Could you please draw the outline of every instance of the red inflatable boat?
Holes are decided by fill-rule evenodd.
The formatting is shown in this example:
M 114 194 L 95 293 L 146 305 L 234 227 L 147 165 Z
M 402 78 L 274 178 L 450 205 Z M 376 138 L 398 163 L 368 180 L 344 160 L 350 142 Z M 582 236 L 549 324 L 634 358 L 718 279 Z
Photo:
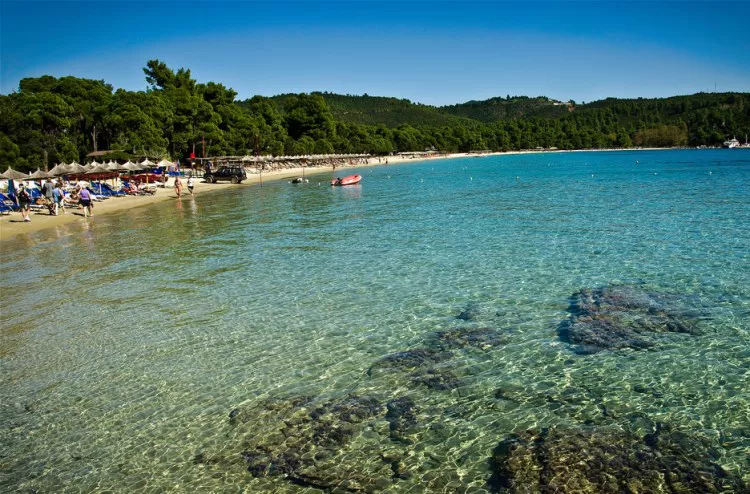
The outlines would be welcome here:
M 334 179 L 330 182 L 332 186 L 338 186 L 353 185 L 359 183 L 363 176 L 356 174 L 340 178 Z

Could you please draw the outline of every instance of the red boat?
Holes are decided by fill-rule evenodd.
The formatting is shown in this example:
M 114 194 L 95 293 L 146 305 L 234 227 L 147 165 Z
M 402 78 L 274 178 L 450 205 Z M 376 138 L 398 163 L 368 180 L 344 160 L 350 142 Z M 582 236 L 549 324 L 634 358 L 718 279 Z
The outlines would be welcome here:
M 359 183 L 363 176 L 356 174 L 340 178 L 334 179 L 330 181 L 331 186 L 338 186 L 353 185 Z

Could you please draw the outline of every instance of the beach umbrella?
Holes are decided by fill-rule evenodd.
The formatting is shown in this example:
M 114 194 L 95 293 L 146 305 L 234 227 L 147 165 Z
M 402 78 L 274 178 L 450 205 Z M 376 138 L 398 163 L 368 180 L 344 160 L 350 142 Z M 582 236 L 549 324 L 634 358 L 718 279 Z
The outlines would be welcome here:
M 119 165 L 118 163 L 111 160 L 105 165 L 104 166 L 110 171 L 115 171 L 119 169 Z
M 143 169 L 141 164 L 134 163 L 130 161 L 129 161 L 124 164 L 120 166 L 120 169 L 128 171 L 139 171 Z
M 50 178 L 50 176 L 48 172 L 42 171 L 38 168 L 35 172 L 29 175 L 29 178 L 34 179 L 43 179 Z
M 67 165 L 63 163 L 61 164 L 57 164 L 47 173 L 51 176 L 58 176 L 63 175 L 67 173 Z
M 92 168 L 85 172 L 88 175 L 103 174 L 107 174 L 111 173 L 111 169 L 110 171 L 106 166 L 100 164 Z
M 140 169 L 143 169 L 150 168 L 154 166 L 154 163 L 152 162 L 147 158 L 142 162 L 139 164 L 143 167 Z
M 162 159 L 156 166 L 160 168 L 167 168 L 174 165 L 174 163 L 169 161 L 165 159 Z
M 66 166 L 66 173 L 67 173 L 72 175 L 85 173 L 87 171 L 85 167 L 75 162 L 74 162 Z
M 96 178 L 93 176 L 100 175 L 112 175 L 110 174 L 114 173 L 105 166 L 101 164 L 92 168 L 86 172 L 86 175 L 92 175 L 91 179 Z M 101 177 L 98 178 L 101 179 Z
M 9 167 L 6 171 L 0 174 L 0 178 L 3 178 L 15 180 L 21 180 L 25 179 L 30 178 L 29 175 L 15 170 Z

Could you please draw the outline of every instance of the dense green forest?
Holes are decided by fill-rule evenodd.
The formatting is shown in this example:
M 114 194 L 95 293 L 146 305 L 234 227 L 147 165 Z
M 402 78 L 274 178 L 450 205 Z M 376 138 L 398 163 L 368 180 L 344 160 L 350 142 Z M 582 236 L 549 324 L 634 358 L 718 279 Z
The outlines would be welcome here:
M 608 99 L 587 104 L 562 104 L 544 97 L 501 97 L 438 108 L 397 98 L 341 95 L 328 93 L 288 94 L 271 97 L 256 96 L 239 102 L 235 91 L 217 82 L 198 83 L 187 69 L 174 70 L 158 60 L 150 60 L 143 69 L 149 89 L 145 91 L 114 90 L 107 82 L 73 77 L 44 77 L 22 79 L 18 92 L 0 96 L 0 170 L 10 166 L 20 170 L 47 169 L 59 162 L 86 161 L 87 153 L 112 149 L 111 158 L 163 157 L 184 160 L 194 152 L 197 156 L 285 154 L 369 153 L 376 154 L 431 149 L 447 152 L 466 152 L 474 150 L 509 150 L 541 148 L 578 149 L 640 146 L 678 146 L 719 145 L 734 134 L 739 138 L 750 132 L 750 93 L 706 93 L 657 99 Z

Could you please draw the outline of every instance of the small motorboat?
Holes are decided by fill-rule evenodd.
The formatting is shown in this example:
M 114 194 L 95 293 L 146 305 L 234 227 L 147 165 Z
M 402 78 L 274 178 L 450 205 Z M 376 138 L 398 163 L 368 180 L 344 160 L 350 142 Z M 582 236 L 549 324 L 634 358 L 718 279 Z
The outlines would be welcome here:
M 339 186 L 352 185 L 356 184 L 360 182 L 363 176 L 356 174 L 340 178 L 336 178 L 330 181 L 331 186 Z

